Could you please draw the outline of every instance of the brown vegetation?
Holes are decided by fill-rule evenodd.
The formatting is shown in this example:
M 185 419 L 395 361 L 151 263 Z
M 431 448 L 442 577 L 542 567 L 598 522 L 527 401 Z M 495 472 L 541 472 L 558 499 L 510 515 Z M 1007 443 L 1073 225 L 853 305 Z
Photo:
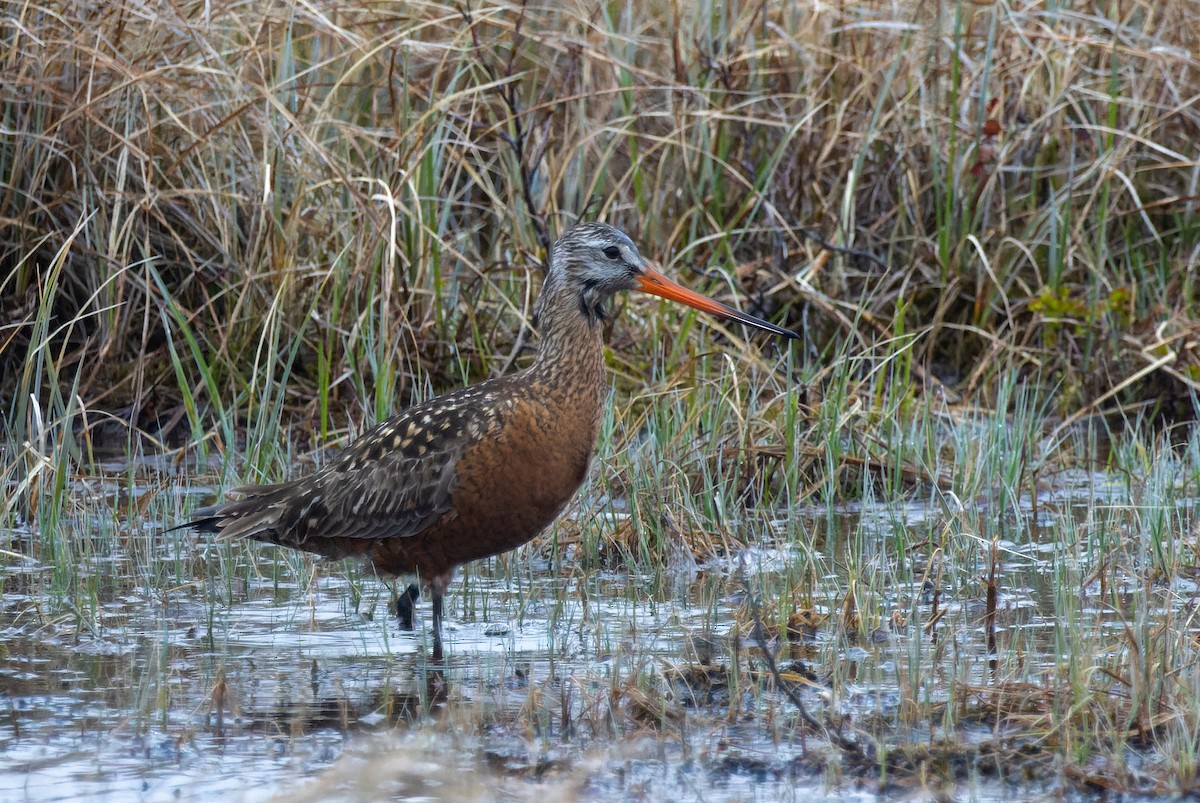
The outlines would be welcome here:
M 5 133 L 0 158 L 0 282 L 2 390 L 18 422 L 30 393 L 47 404 L 51 387 L 152 430 L 179 416 L 182 385 L 195 389 L 199 411 L 246 414 L 265 375 L 286 383 L 285 410 L 326 429 L 354 402 L 387 409 L 397 384 L 401 400 L 509 368 L 519 355 L 547 238 L 581 216 L 599 216 L 624 228 L 686 281 L 703 283 L 808 334 L 807 360 L 827 358 L 834 342 L 876 358 L 906 349 L 916 377 L 973 400 L 989 400 L 997 372 L 1011 366 L 1059 387 L 1064 414 L 1089 403 L 1184 400 L 1200 370 L 1195 335 L 1199 39 L 1185 3 L 1114 3 L 1107 17 L 1032 3 L 1003 6 L 858 3 L 840 6 L 658 2 L 619 9 L 605 5 L 229 3 L 136 7 L 120 4 L 11 7 L 0 64 Z M 613 341 L 635 377 L 679 327 L 640 313 L 619 319 Z

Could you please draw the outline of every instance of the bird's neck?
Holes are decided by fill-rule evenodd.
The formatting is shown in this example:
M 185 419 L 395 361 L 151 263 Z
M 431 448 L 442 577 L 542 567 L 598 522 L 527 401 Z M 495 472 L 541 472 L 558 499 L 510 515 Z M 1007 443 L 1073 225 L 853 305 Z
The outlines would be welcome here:
M 604 384 L 602 321 L 581 309 L 579 303 L 561 292 L 562 297 L 547 297 L 542 299 L 541 312 L 538 317 L 540 344 L 537 356 L 529 372 L 553 386 L 579 391 L 595 392 L 598 398 Z M 551 288 L 550 292 L 555 295 L 558 288 Z

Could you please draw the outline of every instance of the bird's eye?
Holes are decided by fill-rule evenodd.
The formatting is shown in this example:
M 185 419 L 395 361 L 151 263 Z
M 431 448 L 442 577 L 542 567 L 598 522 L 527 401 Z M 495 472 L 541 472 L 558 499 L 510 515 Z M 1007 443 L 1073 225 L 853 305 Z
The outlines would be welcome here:
M 617 260 L 620 256 L 620 251 L 618 247 L 614 246 L 609 246 L 603 249 L 604 255 L 610 259 Z

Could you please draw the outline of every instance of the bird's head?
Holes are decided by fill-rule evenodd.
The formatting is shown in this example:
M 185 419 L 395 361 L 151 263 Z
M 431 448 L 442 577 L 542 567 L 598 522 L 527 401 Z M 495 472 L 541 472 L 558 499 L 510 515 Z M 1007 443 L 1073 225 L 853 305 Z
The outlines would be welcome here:
M 561 290 L 577 300 L 578 311 L 591 321 L 602 321 L 606 313 L 606 304 L 611 296 L 620 291 L 637 289 L 638 279 L 649 266 L 632 241 L 624 232 L 606 224 L 592 222 L 574 226 L 562 235 L 551 248 L 549 268 L 542 298 L 547 303 L 551 302 L 549 289 Z
M 799 337 L 795 333 L 698 294 L 675 283 L 654 269 L 640 254 L 635 244 L 624 232 L 604 223 L 592 222 L 574 226 L 562 235 L 551 248 L 548 272 L 539 302 L 538 315 L 542 316 L 550 305 L 563 304 L 565 299 L 574 299 L 577 311 L 591 322 L 602 322 L 606 313 L 605 305 L 611 296 L 620 291 L 636 290 L 676 301 L 728 320 L 733 320 L 786 337 Z

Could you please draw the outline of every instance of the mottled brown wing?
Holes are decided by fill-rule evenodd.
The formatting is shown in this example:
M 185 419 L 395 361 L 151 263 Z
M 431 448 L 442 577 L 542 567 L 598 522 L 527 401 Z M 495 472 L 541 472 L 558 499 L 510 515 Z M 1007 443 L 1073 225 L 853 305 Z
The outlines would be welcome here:
M 303 549 L 310 539 L 368 539 L 414 536 L 451 510 L 451 495 L 457 483 L 457 463 L 472 446 L 497 435 L 506 409 L 501 386 L 490 388 L 486 382 L 418 405 L 384 422 L 358 439 L 313 475 L 278 485 L 256 485 L 236 489 L 244 498 L 197 512 L 196 525 L 230 538 L 248 537 Z

